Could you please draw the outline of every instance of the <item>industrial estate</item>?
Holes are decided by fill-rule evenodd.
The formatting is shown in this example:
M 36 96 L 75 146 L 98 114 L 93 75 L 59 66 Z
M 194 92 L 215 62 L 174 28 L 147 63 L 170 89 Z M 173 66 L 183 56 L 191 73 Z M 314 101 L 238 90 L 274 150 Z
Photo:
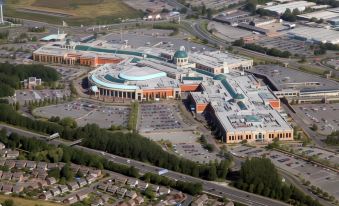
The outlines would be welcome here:
M 171 205 L 260 206 L 322 206 L 339 205 L 339 52 L 339 4 L 336 0 L 303 1 L 278 0 L 268 1 L 244 0 L 151 0 L 90 0 L 61 0 L 57 2 L 45 0 L 8 0 L 0 3 L 0 204 L 8 206 L 38 205 L 105 206 Z

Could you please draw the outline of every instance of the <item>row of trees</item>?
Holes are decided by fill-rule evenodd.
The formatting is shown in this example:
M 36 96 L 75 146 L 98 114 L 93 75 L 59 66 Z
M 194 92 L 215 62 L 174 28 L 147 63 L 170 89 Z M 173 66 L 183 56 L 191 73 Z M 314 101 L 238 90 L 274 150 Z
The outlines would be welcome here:
M 0 141 L 4 143 L 8 147 L 14 149 L 20 149 L 28 152 L 25 157 L 21 156 L 21 158 L 26 158 L 35 161 L 43 161 L 55 163 L 60 162 L 65 162 L 66 164 L 61 170 L 57 169 L 49 171 L 50 175 L 68 182 L 74 175 L 69 167 L 69 163 L 71 163 L 93 167 L 100 169 L 105 169 L 129 176 L 139 178 L 140 176 L 138 169 L 124 165 L 114 163 L 103 158 L 97 155 L 88 153 L 78 149 L 62 145 L 58 146 L 48 144 L 44 141 L 39 140 L 32 138 L 26 138 L 13 133 L 8 136 L 6 130 L 3 128 L 0 132 Z M 187 193 L 194 195 L 202 192 L 202 185 L 199 183 L 193 183 L 178 181 L 174 181 L 155 174 L 149 173 L 142 178 L 146 181 L 160 184 L 166 186 L 170 186 Z M 82 174 L 74 174 L 78 176 Z
M 50 82 L 57 81 L 60 77 L 58 72 L 53 68 L 46 67 L 42 65 L 15 65 L 7 63 L 0 63 L 0 97 L 12 96 L 14 94 L 15 90 L 15 89 L 19 89 L 21 87 L 20 82 L 21 81 L 28 78 L 29 77 L 35 77 L 40 78 L 44 81 L 46 82 Z
M 289 51 L 282 51 L 278 49 L 274 48 L 269 48 L 263 47 L 259 45 L 253 44 L 244 44 L 243 48 L 244 48 L 255 51 L 269 55 L 277 57 L 288 58 L 292 55 L 291 54 Z
M 67 119 L 59 120 L 54 117 L 52 122 L 37 120 L 33 120 L 27 117 L 22 116 L 15 111 L 12 106 L 4 104 L 0 104 L 0 120 L 9 124 L 19 126 L 36 131 L 49 134 L 58 133 L 65 139 L 70 140 L 83 139 L 82 145 L 90 148 L 104 151 L 121 156 L 134 159 L 145 162 L 148 162 L 157 166 L 165 168 L 186 174 L 211 180 L 215 180 L 218 178 L 225 179 L 229 168 L 230 161 L 226 160 L 223 160 L 219 162 L 212 162 L 209 164 L 199 164 L 190 160 L 185 159 L 169 153 L 165 151 L 156 143 L 136 133 L 126 133 L 126 134 L 119 132 L 113 133 L 104 129 L 99 128 L 98 125 L 92 124 L 76 128 L 72 121 Z
M 290 203 L 294 205 L 303 205 L 322 206 L 319 202 L 314 200 L 309 196 L 305 195 L 303 192 L 291 185 L 290 186 L 283 182 L 276 169 L 274 165 L 269 159 L 265 158 L 251 158 L 253 159 L 248 159 L 242 164 L 240 172 L 240 176 L 235 185 L 237 188 L 268 197 L 278 199 Z

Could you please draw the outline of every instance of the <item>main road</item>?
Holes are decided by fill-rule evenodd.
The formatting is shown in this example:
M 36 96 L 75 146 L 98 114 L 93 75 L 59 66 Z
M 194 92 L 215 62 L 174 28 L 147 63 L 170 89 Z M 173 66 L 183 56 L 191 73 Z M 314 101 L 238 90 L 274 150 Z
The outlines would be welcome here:
M 255 206 L 287 206 L 288 204 L 275 200 L 264 197 L 250 193 L 231 187 L 217 183 L 204 180 L 187 175 L 172 171 L 170 171 L 163 175 L 172 179 L 190 182 L 198 182 L 202 184 L 204 192 L 209 193 L 216 196 L 222 197 L 226 197 L 230 200 L 242 203 L 246 205 Z M 92 149 L 77 145 L 74 146 L 74 147 L 90 153 L 93 153 L 103 157 L 110 161 L 126 165 L 134 166 L 136 168 L 142 173 L 150 172 L 157 173 L 161 168 L 138 161 L 114 155 L 101 151 Z M 39 134 L 29 131 L 21 129 L 8 125 L 0 124 L 0 128 L 6 128 L 8 132 L 12 132 L 27 137 L 35 137 L 42 140 L 46 141 L 50 144 L 58 145 L 60 144 L 67 143 L 62 140 L 56 139 L 49 141 L 46 140 L 47 136 Z

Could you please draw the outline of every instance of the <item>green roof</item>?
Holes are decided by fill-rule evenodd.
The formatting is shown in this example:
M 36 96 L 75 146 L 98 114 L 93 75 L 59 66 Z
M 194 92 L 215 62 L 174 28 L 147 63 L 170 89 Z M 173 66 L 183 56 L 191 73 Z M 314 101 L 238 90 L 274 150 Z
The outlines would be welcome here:
M 220 74 L 217 75 L 212 78 L 215 80 L 221 80 L 226 78 L 224 75 Z
M 245 98 L 243 94 L 236 93 L 233 88 L 226 79 L 222 79 L 221 82 L 227 91 L 229 92 L 233 99 L 239 99 L 237 100 L 243 99 Z
M 203 77 L 183 77 L 183 80 L 192 80 L 199 81 L 203 80 Z
M 107 73 L 104 77 L 106 80 L 117 83 L 124 83 L 125 81 L 125 80 L 114 77 L 112 75 L 108 74 Z
M 179 51 L 176 51 L 173 57 L 176 58 L 188 58 L 188 56 L 187 52 L 181 50 L 177 50 Z
M 245 118 L 246 122 L 260 122 L 261 121 L 259 117 L 254 115 L 246 115 Z

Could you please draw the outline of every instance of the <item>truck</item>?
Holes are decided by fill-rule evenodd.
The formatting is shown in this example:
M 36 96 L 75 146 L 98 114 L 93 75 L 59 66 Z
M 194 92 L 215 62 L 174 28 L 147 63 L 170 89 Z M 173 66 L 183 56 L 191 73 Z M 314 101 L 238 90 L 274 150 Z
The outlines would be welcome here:
M 161 169 L 158 171 L 158 175 L 162 175 L 167 173 L 169 171 L 166 169 Z

